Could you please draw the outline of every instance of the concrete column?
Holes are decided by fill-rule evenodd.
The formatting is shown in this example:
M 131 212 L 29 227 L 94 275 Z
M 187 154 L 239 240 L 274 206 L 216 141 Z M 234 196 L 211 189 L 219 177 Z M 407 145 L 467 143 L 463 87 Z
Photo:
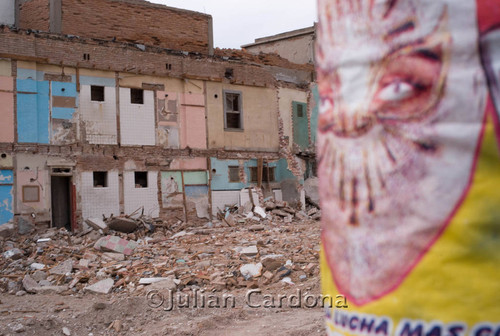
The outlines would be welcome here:
M 62 0 L 50 0 L 50 23 L 49 30 L 51 33 L 55 33 L 60 34 L 62 31 Z

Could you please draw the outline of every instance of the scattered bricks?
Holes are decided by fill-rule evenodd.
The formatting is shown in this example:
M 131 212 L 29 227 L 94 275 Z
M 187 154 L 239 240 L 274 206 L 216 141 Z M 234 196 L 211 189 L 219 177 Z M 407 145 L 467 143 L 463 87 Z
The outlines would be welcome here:
M 321 218 L 321 211 L 319 211 L 312 216 L 311 217 L 312 220 L 320 220 Z
M 312 263 L 310 263 L 304 268 L 304 272 L 306 272 L 308 274 L 312 274 L 314 271 L 316 267 L 316 264 Z
M 308 216 L 311 216 L 315 214 L 319 211 L 317 208 L 314 207 L 310 209 L 307 213 Z
M 249 227 L 248 230 L 254 232 L 261 231 L 265 230 L 265 229 L 264 225 L 253 225 Z
M 276 207 L 275 203 L 270 201 L 266 201 L 264 204 L 265 209 L 269 211 L 270 210 L 274 210 Z
M 272 213 L 279 216 L 284 217 L 288 217 L 289 215 L 290 214 L 286 212 L 281 210 L 275 209 L 276 210 L 272 210 Z
M 114 284 L 114 283 L 113 279 L 107 278 L 109 279 L 102 280 L 89 286 L 85 287 L 85 291 L 101 294 L 108 294 L 111 290 Z
M 269 271 L 266 271 L 263 275 L 264 278 L 268 280 L 271 280 L 274 276 L 274 274 Z
M 306 213 L 302 211 L 298 211 L 295 215 L 299 220 L 305 220 L 309 218 L 309 217 Z
M 94 244 L 94 248 L 98 250 L 110 252 L 122 253 L 126 255 L 131 255 L 138 245 L 135 241 L 129 241 L 116 236 L 111 236 L 107 236 L 100 239 Z
M 295 210 L 289 207 L 285 207 L 284 209 L 283 207 L 283 211 L 288 212 L 290 214 L 295 214 L 296 212 Z

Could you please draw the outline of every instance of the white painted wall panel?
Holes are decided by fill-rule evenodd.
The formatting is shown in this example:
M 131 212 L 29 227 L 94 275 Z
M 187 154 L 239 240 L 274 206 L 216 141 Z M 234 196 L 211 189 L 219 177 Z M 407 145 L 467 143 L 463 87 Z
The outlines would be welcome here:
M 100 188 L 94 188 L 93 179 L 93 172 L 82 172 L 81 177 L 81 187 L 82 215 L 84 220 L 91 217 L 102 218 L 102 215 L 109 216 L 112 214 L 116 215 L 120 215 L 119 204 L 119 179 L 117 171 L 108 171 L 108 187 Z
M 212 191 L 212 211 L 215 216 L 219 210 L 223 210 L 224 209 L 226 204 L 228 205 L 239 204 L 240 192 L 241 191 L 238 190 L 234 191 Z
M 91 101 L 90 89 L 90 85 L 81 85 L 80 98 L 80 109 L 85 128 L 86 140 L 92 144 L 117 144 L 117 133 L 116 110 L 116 95 L 114 87 L 104 87 L 104 102 Z
M 125 213 L 130 214 L 140 207 L 144 206 L 144 214 L 153 217 L 159 217 L 158 189 L 157 178 L 159 172 L 148 172 L 148 188 L 135 188 L 135 176 L 134 171 L 129 171 L 124 173 L 124 193 Z
M 130 97 L 130 88 L 120 88 L 120 123 L 121 145 L 155 145 L 155 127 L 154 104 L 154 95 L 152 90 L 144 90 L 144 104 L 132 104 Z

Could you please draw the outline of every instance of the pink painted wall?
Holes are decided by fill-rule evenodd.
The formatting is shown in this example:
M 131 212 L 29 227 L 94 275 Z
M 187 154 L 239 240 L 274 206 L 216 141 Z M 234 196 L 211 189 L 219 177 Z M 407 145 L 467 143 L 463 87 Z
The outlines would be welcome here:
M 205 111 L 204 107 L 198 107 L 186 106 L 184 111 L 185 117 L 185 121 L 183 129 L 185 137 L 185 144 L 181 143 L 183 148 L 187 146 L 192 148 L 203 149 L 207 148 L 206 128 L 205 117 Z
M 8 77 L 0 76 L 0 103 L 0 142 L 14 142 L 14 107 L 13 84 L 13 77 Z M 9 92 L 3 92 L 5 91 L 11 91 Z
M 194 158 L 192 159 L 174 159 L 171 164 L 170 167 L 171 170 L 206 170 L 207 168 L 207 159 L 205 158 Z
M 182 149 L 188 146 L 192 148 L 203 149 L 207 149 L 207 143 L 205 113 L 205 99 L 203 94 L 181 94 L 181 127 L 180 144 Z

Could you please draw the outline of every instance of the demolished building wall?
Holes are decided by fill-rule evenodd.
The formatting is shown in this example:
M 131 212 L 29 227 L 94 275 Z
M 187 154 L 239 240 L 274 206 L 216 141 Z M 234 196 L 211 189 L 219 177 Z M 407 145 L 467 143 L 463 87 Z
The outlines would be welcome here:
M 1 128 L 7 130 L 0 135 L 0 169 L 11 172 L 12 179 L 0 201 L 7 205 L 2 222 L 12 221 L 12 216 L 34 224 L 82 229 L 86 219 L 131 213 L 142 207 L 145 214 L 153 217 L 168 215 L 174 209 L 180 209 L 188 219 L 188 209 L 211 209 L 211 214 L 228 204 L 239 204 L 241 188 L 261 186 L 263 190 L 279 196 L 281 181 L 297 174 L 297 169 L 281 150 L 280 113 L 291 121 L 292 101 L 307 103 L 307 78 L 311 78 L 312 68 L 292 64 L 275 56 L 255 59 L 248 54 L 237 52 L 232 56 L 208 56 L 116 41 L 106 41 L 0 26 L 0 92 L 2 100 Z M 228 172 L 221 180 L 218 174 L 233 165 L 238 167 L 236 174 L 239 183 L 230 182 Z M 281 90 L 286 87 L 288 106 L 282 110 L 279 104 Z M 263 174 L 273 178 L 266 185 Z M 288 136 L 293 139 L 293 130 Z

